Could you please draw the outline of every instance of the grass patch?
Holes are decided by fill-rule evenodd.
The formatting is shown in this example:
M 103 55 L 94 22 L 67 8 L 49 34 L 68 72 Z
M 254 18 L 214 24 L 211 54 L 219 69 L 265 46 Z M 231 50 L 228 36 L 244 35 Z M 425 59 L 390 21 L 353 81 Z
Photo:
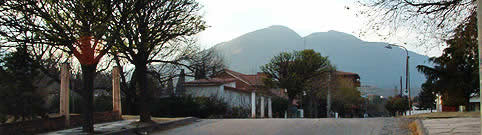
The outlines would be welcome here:
M 448 118 L 465 117 L 480 117 L 480 112 L 436 112 L 432 113 L 429 113 L 419 114 L 407 116 L 402 116 L 400 117 L 407 118 L 429 118 L 427 119 L 436 118 Z

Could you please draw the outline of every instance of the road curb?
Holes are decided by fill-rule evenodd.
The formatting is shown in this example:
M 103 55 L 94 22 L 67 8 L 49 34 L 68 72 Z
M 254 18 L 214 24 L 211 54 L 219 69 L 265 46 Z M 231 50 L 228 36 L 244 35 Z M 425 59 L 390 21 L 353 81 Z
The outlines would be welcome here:
M 425 128 L 421 119 L 416 119 L 415 122 L 416 123 L 417 131 L 418 135 L 428 135 L 428 130 Z
M 193 122 L 195 122 L 200 119 L 199 118 L 193 117 L 189 117 L 181 119 L 171 121 L 163 122 L 156 124 L 144 127 L 132 128 L 126 129 L 124 130 L 111 132 L 102 134 L 103 135 L 136 135 L 140 134 L 140 135 L 144 134 L 148 134 L 150 132 L 157 130 L 167 129 L 173 127 L 179 126 L 192 123 Z

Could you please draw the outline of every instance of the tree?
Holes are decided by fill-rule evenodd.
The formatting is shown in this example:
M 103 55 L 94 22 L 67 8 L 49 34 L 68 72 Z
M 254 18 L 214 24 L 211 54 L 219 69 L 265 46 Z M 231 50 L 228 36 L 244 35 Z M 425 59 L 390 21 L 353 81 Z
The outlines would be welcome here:
M 393 117 L 394 116 L 397 114 L 401 115 L 400 114 L 409 110 L 408 102 L 408 98 L 404 98 L 397 96 L 395 97 L 389 97 L 387 103 L 386 101 L 385 107 L 390 113 Z
M 435 98 L 436 100 L 435 94 L 434 94 L 436 90 L 435 91 L 433 84 L 431 82 L 427 82 L 422 85 L 422 90 L 419 94 L 418 99 L 419 97 L 419 108 L 424 109 L 429 109 L 431 110 L 435 108 Z
M 329 72 L 333 68 L 327 58 L 322 56 L 318 53 L 311 49 L 306 49 L 308 50 L 296 51 L 291 53 L 283 52 L 278 55 L 273 57 L 269 63 L 261 67 L 261 70 L 268 75 L 268 79 L 264 80 L 265 84 L 269 87 L 278 88 L 283 88 L 287 89 L 288 97 L 291 104 L 295 98 L 300 95 L 309 83 L 313 77 L 318 77 L 324 73 Z
M 468 21 L 469 16 L 476 11 L 476 6 L 477 4 L 475 0 L 361 0 L 358 5 L 360 9 L 358 14 L 368 18 L 367 28 L 377 31 L 383 31 L 388 30 L 388 33 L 377 33 L 382 36 L 392 36 L 397 33 L 408 31 L 411 33 L 415 32 L 424 36 L 418 36 L 419 41 L 425 45 L 427 45 L 428 39 L 433 38 L 442 41 L 447 39 L 451 36 L 458 25 Z M 438 40 L 434 46 L 439 46 Z
M 48 45 L 62 50 L 70 55 L 74 55 L 81 65 L 82 72 L 83 88 L 81 95 L 84 106 L 82 115 L 84 119 L 83 124 L 83 131 L 93 133 L 93 86 L 97 65 L 101 59 L 108 51 L 112 46 L 112 38 L 106 38 L 111 36 L 109 26 L 113 17 L 114 5 L 113 1 L 89 0 L 61 1 L 55 1 L 49 0 L 45 1 L 29 0 L 23 1 L 9 1 L 1 3 L 1 12 L 0 23 L 2 27 L 0 31 L 0 35 L 12 43 L 22 43 Z M 27 36 L 17 36 L 23 34 Z
M 433 57 L 429 60 L 434 63 L 434 67 L 422 65 L 417 66 L 418 70 L 426 75 L 427 79 L 424 85 L 429 89 L 436 93 L 440 92 L 444 96 L 442 96 L 445 105 L 455 106 L 462 105 L 468 105 L 471 94 L 478 92 L 479 86 L 478 54 L 477 49 L 477 21 L 476 14 L 474 13 L 470 16 L 469 21 L 458 26 L 452 38 L 446 41 L 448 47 L 444 49 L 443 54 L 439 57 Z
M 192 72 L 192 76 L 197 80 L 198 79 L 206 79 L 211 76 L 221 71 L 225 68 L 226 68 L 223 57 L 222 57 L 217 53 L 215 49 L 209 49 L 207 50 L 203 50 L 196 52 L 189 56 L 190 57 L 185 60 L 186 61 L 186 65 L 185 67 Z
M 205 23 L 199 13 L 201 7 L 198 2 L 191 0 L 178 0 L 174 1 L 166 0 L 121 0 L 117 6 L 119 17 L 115 19 L 115 24 L 113 27 L 117 33 L 115 34 L 116 44 L 116 48 L 118 49 L 119 57 L 126 59 L 135 66 L 134 75 L 136 79 L 136 88 L 139 104 L 140 118 L 141 122 L 146 122 L 151 121 L 151 116 L 148 107 L 151 96 L 146 81 L 148 71 L 147 68 L 149 64 L 156 62 L 178 64 L 189 51 L 182 51 L 182 44 L 187 37 L 198 33 L 206 28 Z
M 8 54 L 2 58 L 1 62 L 2 66 L 0 69 L 0 115 L 14 116 L 14 121 L 19 119 L 23 120 L 34 119 L 39 117 L 47 117 L 47 108 L 45 108 L 45 104 L 44 97 L 42 93 L 37 87 L 34 83 L 40 78 L 38 70 L 39 70 L 38 66 L 29 56 L 25 48 L 19 48 L 15 51 Z

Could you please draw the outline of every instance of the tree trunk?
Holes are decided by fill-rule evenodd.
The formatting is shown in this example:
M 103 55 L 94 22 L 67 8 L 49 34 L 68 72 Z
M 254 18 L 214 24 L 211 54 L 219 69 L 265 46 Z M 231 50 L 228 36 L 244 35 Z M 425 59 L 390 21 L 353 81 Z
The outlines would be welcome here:
M 81 90 L 81 94 L 82 100 L 81 98 L 82 112 L 83 119 L 82 126 L 82 130 L 85 132 L 89 133 L 93 133 L 94 129 L 93 125 L 94 123 L 93 118 L 94 106 L 93 102 L 94 98 L 94 88 L 93 90 L 96 68 L 96 64 L 91 64 L 93 65 L 83 65 L 81 66 L 82 72 L 82 76 L 83 86 L 82 84 L 83 89 Z
M 136 63 L 135 67 L 136 85 L 136 92 L 138 92 L 138 98 L 139 103 L 138 108 L 139 106 L 140 120 L 142 122 L 150 122 L 151 120 L 151 116 L 149 108 L 149 102 L 151 99 L 151 95 L 149 91 L 149 87 L 148 86 L 146 72 L 147 74 L 147 62 L 141 62 L 143 61 Z

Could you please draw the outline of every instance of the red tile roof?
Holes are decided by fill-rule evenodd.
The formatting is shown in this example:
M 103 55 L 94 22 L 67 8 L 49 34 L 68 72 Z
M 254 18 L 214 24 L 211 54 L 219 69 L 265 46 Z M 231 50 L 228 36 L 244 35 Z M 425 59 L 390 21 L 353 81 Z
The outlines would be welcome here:
M 267 78 L 267 75 L 263 73 L 259 72 L 255 75 L 250 75 L 244 74 L 227 69 L 224 69 L 224 71 L 230 73 L 236 77 L 234 78 L 238 78 L 242 81 L 248 84 L 249 85 L 263 85 L 263 78 Z
M 243 75 L 243 78 L 247 79 L 245 80 L 247 81 L 252 85 L 263 85 L 263 79 L 268 77 L 267 76 L 267 75 L 263 73 L 258 73 L 255 75 Z
M 340 71 L 336 71 L 335 73 L 336 75 L 345 76 L 358 76 L 359 79 L 359 75 L 355 73 L 349 72 Z

